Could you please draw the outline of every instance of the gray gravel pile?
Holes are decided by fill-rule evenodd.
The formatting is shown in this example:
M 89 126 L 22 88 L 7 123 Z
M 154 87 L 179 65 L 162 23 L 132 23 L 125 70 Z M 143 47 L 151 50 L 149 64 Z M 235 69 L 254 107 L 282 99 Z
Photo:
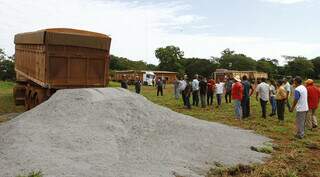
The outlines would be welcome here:
M 174 112 L 166 108 L 154 104 L 141 96 L 122 89 L 85 89 L 61 90 L 52 96 L 48 101 L 8 122 L 0 125 L 0 177 L 11 177 L 34 170 L 40 170 L 49 177 L 171 177 L 178 175 L 189 177 L 196 177 L 203 176 L 217 162 L 227 165 L 245 164 L 255 162 L 261 162 L 268 155 L 249 150 L 251 146 L 260 146 L 269 139 L 244 130 L 216 123 L 203 121 Z

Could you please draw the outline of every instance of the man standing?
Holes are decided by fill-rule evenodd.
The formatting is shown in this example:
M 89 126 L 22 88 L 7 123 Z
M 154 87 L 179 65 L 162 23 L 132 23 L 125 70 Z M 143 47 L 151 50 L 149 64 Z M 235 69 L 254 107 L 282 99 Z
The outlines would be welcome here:
M 226 92 L 225 95 L 225 99 L 226 103 L 231 103 L 231 98 L 232 84 L 233 84 L 232 79 L 228 78 L 227 77 L 227 82 L 225 84 L 225 88 Z
M 256 91 L 256 99 L 258 102 L 258 98 L 260 95 L 260 103 L 262 111 L 262 117 L 265 118 L 266 118 L 266 106 L 269 99 L 269 86 L 266 82 L 266 80 L 267 79 L 263 78 L 261 79 L 261 83 L 257 86 Z
M 183 90 L 185 97 L 185 108 L 190 109 L 191 109 L 190 101 L 191 91 L 192 93 L 192 88 L 191 84 L 187 81 L 186 82 L 186 86 L 184 92 Z
M 180 81 L 179 77 L 175 77 L 177 78 L 175 79 L 173 84 L 174 86 L 174 95 L 176 100 L 178 100 L 180 95 L 179 88 Z
M 216 91 L 217 103 L 217 107 L 220 107 L 221 105 L 221 100 L 222 102 L 221 98 L 223 94 L 224 90 L 224 83 L 219 81 L 221 80 L 219 78 L 218 80 L 215 86 L 216 86 Z
M 128 83 L 126 75 L 123 75 L 122 77 L 121 84 L 121 88 L 128 89 Z
M 161 79 L 163 83 L 163 89 L 167 88 L 166 87 L 167 81 L 165 77 L 162 77 Z
M 285 103 L 287 96 L 287 91 L 284 89 L 283 84 L 283 80 L 278 80 L 277 84 L 277 88 L 275 96 L 276 102 L 276 104 L 277 110 L 276 110 L 279 122 L 282 124 L 284 123 L 284 115 L 285 107 Z
M 211 76 L 207 83 L 207 104 L 208 106 L 213 104 L 213 95 L 215 87 L 215 82 L 212 78 Z
M 136 76 L 135 86 L 135 90 L 137 94 L 140 94 L 141 90 L 141 86 L 142 84 L 140 78 L 139 80 L 139 76 Z
M 184 79 L 180 82 L 179 87 L 179 91 L 181 92 L 182 96 L 182 98 L 184 106 L 186 106 L 186 96 L 184 91 L 187 85 L 187 79 L 188 79 L 187 75 L 184 75 Z
M 289 98 L 291 91 L 291 87 L 290 83 L 289 83 L 287 78 L 285 78 L 283 79 L 284 85 L 284 89 L 285 89 L 287 93 L 286 104 L 288 108 L 289 111 L 291 108 L 291 107 L 290 103 Z
M 293 112 L 296 107 L 296 122 L 297 132 L 296 137 L 300 139 L 302 139 L 304 136 L 305 122 L 308 110 L 309 110 L 308 105 L 308 92 L 305 86 L 302 85 L 302 81 L 301 77 L 297 76 L 294 80 L 294 84 L 296 87 L 294 93 L 294 101 L 292 106 L 290 110 L 290 112 Z
M 193 101 L 192 105 L 194 106 L 198 106 L 199 102 L 199 86 L 198 75 L 195 75 L 193 80 L 192 83 L 192 93 Z
M 307 118 L 306 123 L 308 127 L 308 128 L 312 129 L 313 128 L 317 128 L 318 124 L 317 123 L 317 119 L 316 114 L 320 98 L 320 91 L 315 85 L 314 87 L 314 82 L 312 79 L 308 79 L 306 82 L 306 84 L 308 95 L 308 104 L 309 110 Z
M 162 97 L 163 95 L 163 82 L 161 78 L 159 78 L 156 84 L 157 86 L 157 96 L 159 96 L 159 91 Z
M 207 89 L 207 85 L 206 78 L 205 78 L 201 76 L 199 78 L 200 80 L 199 85 L 200 95 L 201 107 L 204 108 L 206 107 L 206 99 Z
M 236 119 L 238 119 L 240 120 L 242 116 L 241 103 L 241 102 L 243 95 L 243 85 L 242 87 L 240 76 L 239 77 L 238 75 L 234 77 L 235 82 L 232 86 L 232 98 L 234 101 L 234 106 Z
M 241 78 L 243 79 L 242 83 L 243 87 L 243 97 L 241 103 L 242 108 L 243 118 L 246 118 L 250 116 L 250 96 L 252 95 L 253 91 L 252 85 L 251 84 L 248 80 L 247 76 L 245 75 Z

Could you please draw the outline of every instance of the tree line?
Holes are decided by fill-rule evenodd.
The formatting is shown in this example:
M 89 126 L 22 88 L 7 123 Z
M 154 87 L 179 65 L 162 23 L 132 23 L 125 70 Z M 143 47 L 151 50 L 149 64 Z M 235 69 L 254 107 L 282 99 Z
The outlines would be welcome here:
M 212 75 L 213 72 L 218 68 L 222 68 L 231 70 L 248 71 L 254 71 L 252 70 L 268 73 L 270 78 L 282 78 L 286 76 L 300 76 L 304 78 L 309 78 L 320 79 L 320 56 L 313 59 L 308 59 L 302 56 L 283 56 L 287 63 L 283 66 L 279 65 L 279 60 L 272 58 L 263 58 L 256 60 L 244 54 L 238 53 L 229 49 L 225 49 L 225 50 L 221 52 L 221 57 L 212 57 L 208 59 L 196 58 L 185 58 L 184 53 L 179 47 L 173 46 L 168 46 L 166 47 L 156 49 L 155 55 L 159 61 L 158 69 L 163 70 L 173 71 L 177 72 L 181 74 L 187 74 L 191 76 L 195 74 L 199 74 L 207 77 Z
M 110 65 L 110 70 L 160 70 L 177 72 L 181 75 L 186 74 L 190 76 L 197 74 L 207 77 L 211 76 L 216 69 L 220 68 L 232 70 L 247 71 L 258 71 L 268 73 L 270 78 L 282 78 L 286 76 L 290 76 L 294 77 L 299 75 L 304 78 L 309 78 L 320 79 L 320 56 L 313 59 L 309 59 L 302 56 L 282 56 L 286 61 L 285 65 L 281 66 L 278 59 L 270 58 L 262 58 L 257 60 L 245 55 L 229 49 L 226 49 L 221 52 L 221 57 L 199 58 L 190 58 L 184 57 L 184 53 L 178 46 L 165 46 L 167 47 L 162 47 L 155 50 L 155 55 L 159 62 L 159 65 L 148 64 L 142 60 L 138 61 L 133 61 L 129 59 L 112 55 Z

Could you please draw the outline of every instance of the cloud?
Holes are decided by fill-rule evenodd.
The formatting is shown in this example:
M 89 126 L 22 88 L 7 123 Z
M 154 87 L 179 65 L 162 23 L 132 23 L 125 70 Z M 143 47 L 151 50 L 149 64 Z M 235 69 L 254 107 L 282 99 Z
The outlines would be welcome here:
M 1 18 L 0 19 L 0 47 L 5 48 L 8 52 L 12 54 L 14 49 L 13 40 L 15 34 L 17 33 L 55 27 L 65 27 L 83 29 L 109 34 L 113 39 L 111 52 L 116 55 L 125 56 L 129 58 L 142 59 L 155 63 L 154 54 L 155 47 L 149 47 L 158 44 L 164 44 L 162 39 L 157 38 L 155 42 L 151 40 L 156 36 L 164 36 L 163 34 L 173 33 L 182 29 L 189 25 L 194 25 L 206 18 L 193 14 L 189 14 L 185 12 L 192 7 L 179 1 L 152 3 L 142 3 L 138 1 L 130 2 L 126 1 L 94 0 L 70 0 L 66 1 L 60 0 L 28 0 L 24 1 L 16 0 L 0 0 L 0 9 L 11 9 L 0 11 Z
M 89 30 L 109 34 L 112 38 L 111 53 L 116 55 L 138 60 L 143 60 L 150 63 L 157 63 L 154 53 L 156 48 L 168 45 L 178 45 L 185 53 L 186 57 L 199 57 L 208 58 L 211 56 L 219 56 L 222 50 L 229 48 L 237 52 L 246 54 L 257 59 L 264 57 L 278 58 L 282 55 L 303 55 L 309 57 L 316 57 L 320 48 L 320 44 L 302 43 L 291 41 L 283 41 L 276 39 L 270 39 L 262 37 L 238 36 L 219 36 L 212 34 L 214 27 L 206 24 L 207 18 L 193 13 L 191 6 L 180 1 L 172 1 L 156 3 L 143 3 L 139 1 L 84 0 L 70 0 L 66 1 L 58 0 L 27 0 L 23 1 L 17 0 L 0 0 L 0 9 L 9 9 L 0 11 L 0 48 L 5 48 L 9 54 L 14 54 L 13 36 L 17 33 L 55 27 L 65 27 Z
M 275 3 L 286 4 L 293 4 L 305 2 L 310 1 L 308 0 L 262 0 L 262 1 Z

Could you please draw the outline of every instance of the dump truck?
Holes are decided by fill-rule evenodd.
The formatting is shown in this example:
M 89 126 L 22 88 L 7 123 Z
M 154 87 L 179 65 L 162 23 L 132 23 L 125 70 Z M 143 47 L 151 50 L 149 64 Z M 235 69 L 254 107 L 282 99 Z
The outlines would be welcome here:
M 52 28 L 31 32 L 16 34 L 14 39 L 15 47 L 15 59 L 16 85 L 13 90 L 13 94 L 16 105 L 25 105 L 26 109 L 30 109 L 46 100 L 59 89 L 98 87 L 105 87 L 108 83 L 108 73 L 109 67 L 111 38 L 104 34 L 82 30 L 63 28 Z

